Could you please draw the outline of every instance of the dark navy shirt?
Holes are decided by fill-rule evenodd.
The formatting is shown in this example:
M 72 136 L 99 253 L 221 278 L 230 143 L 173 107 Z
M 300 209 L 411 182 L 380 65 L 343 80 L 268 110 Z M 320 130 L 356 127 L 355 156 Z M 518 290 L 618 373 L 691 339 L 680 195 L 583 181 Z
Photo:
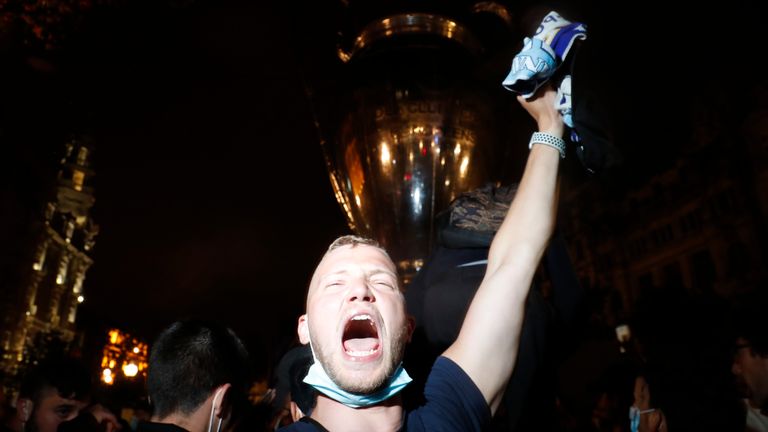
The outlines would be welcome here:
M 480 391 L 471 379 L 458 365 L 448 358 L 440 356 L 434 363 L 425 387 L 425 394 L 426 404 L 408 413 L 406 417 L 406 423 L 402 430 L 408 432 L 435 431 L 454 431 L 461 432 L 482 431 L 490 424 L 491 418 L 490 409 Z M 282 432 L 318 432 L 323 430 L 311 422 L 297 422 L 278 430 Z

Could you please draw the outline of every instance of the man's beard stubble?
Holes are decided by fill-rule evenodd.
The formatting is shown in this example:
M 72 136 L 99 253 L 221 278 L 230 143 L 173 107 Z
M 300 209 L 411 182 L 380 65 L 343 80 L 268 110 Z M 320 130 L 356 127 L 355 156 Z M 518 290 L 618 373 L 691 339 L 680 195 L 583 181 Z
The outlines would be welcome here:
M 383 372 L 371 377 L 370 382 L 345 382 L 340 372 L 334 363 L 328 361 L 328 359 L 333 359 L 333 355 L 328 355 L 323 351 L 322 347 L 318 347 L 317 358 L 323 368 L 334 383 L 344 390 L 356 394 L 372 394 L 380 390 L 386 386 L 402 361 L 406 342 L 407 325 L 404 325 L 397 334 L 393 335 L 389 349 L 384 353 L 385 357 L 384 361 L 388 361 Z

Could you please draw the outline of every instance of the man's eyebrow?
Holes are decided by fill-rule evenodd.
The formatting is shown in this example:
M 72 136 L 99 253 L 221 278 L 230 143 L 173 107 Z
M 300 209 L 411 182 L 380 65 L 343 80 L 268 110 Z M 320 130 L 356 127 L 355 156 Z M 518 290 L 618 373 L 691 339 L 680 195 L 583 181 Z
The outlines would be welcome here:
M 332 277 L 341 275 L 349 273 L 347 269 L 341 269 L 328 273 L 327 273 L 321 276 L 320 279 L 321 280 Z
M 370 277 L 379 274 L 385 274 L 397 278 L 396 273 L 388 269 L 384 268 L 375 268 L 365 272 L 366 277 Z M 338 276 L 342 276 L 350 273 L 347 269 L 341 269 L 326 274 L 320 277 L 320 281 L 321 280 Z
M 397 278 L 397 274 L 388 269 L 381 268 L 377 268 L 367 272 L 366 273 L 368 277 L 374 276 L 380 274 L 384 274 Z

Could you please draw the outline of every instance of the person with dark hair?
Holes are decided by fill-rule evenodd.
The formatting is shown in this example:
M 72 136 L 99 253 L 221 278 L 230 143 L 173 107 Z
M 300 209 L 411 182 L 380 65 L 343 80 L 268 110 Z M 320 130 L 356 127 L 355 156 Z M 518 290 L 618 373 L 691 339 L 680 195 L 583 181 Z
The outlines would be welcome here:
M 80 362 L 73 359 L 54 359 L 45 361 L 29 371 L 23 379 L 16 405 L 16 415 L 10 418 L 5 430 L 16 432 L 54 432 L 65 429 L 82 431 L 102 429 L 108 432 L 118 428 L 117 420 L 113 414 L 100 405 L 89 405 L 91 388 L 92 383 L 88 371 Z
M 746 423 L 746 431 L 768 432 L 768 319 L 765 314 L 766 299 L 753 299 L 748 306 L 741 308 L 738 312 L 735 325 L 733 355 L 731 370 L 736 377 L 743 390 L 745 396 L 744 400 Z
M 665 432 L 668 430 L 665 415 L 663 411 L 658 404 L 657 397 L 652 397 L 652 391 L 658 391 L 652 387 L 654 376 L 650 371 L 645 370 L 640 372 L 635 379 L 633 391 L 633 403 L 630 409 L 629 419 L 631 432 Z
M 301 357 L 296 363 L 292 365 L 289 371 L 290 382 L 291 414 L 293 420 L 296 421 L 305 416 L 310 415 L 316 403 L 317 394 L 314 389 L 303 381 L 303 380 L 312 364 L 311 352 L 309 357 Z
M 150 400 L 154 408 L 152 419 L 139 425 L 139 431 L 184 431 L 197 432 L 220 431 L 225 422 L 230 423 L 239 406 L 246 401 L 250 374 L 249 358 L 245 346 L 232 330 L 216 323 L 194 320 L 187 320 L 174 323 L 161 332 L 152 347 L 150 354 L 147 383 Z
M 313 363 L 312 354 L 308 346 L 302 345 L 291 349 L 282 357 L 276 369 L 276 392 L 275 403 L 279 409 L 283 411 L 276 419 L 275 426 L 281 426 L 284 418 L 289 418 L 288 424 L 296 421 L 305 416 L 310 414 L 315 405 L 317 393 L 311 386 L 303 381 L 309 369 Z
M 386 252 L 374 242 L 354 236 L 343 236 L 331 245 L 315 270 L 308 289 L 305 314 L 298 319 L 297 331 L 302 344 L 310 344 L 315 360 L 304 380 L 319 392 L 312 414 L 283 429 L 293 431 L 419 431 L 430 430 L 453 431 L 477 431 L 486 429 L 499 405 L 516 362 L 526 297 L 533 278 L 554 228 L 559 163 L 565 152 L 563 119 L 555 108 L 556 93 L 549 85 L 529 99 L 517 99 L 537 123 L 539 132 L 533 134 L 527 164 L 515 198 L 491 244 L 485 276 L 472 301 L 456 341 L 435 361 L 425 387 L 425 405 L 406 413 L 400 392 L 411 380 L 402 365 L 405 344 L 411 339 L 415 321 L 406 312 L 405 299 L 398 280 L 396 267 Z
M 405 362 L 409 367 L 429 368 L 437 355 L 446 349 L 457 337 L 468 305 L 484 277 L 489 245 L 514 196 L 515 185 L 502 187 L 489 184 L 459 196 L 437 219 L 437 246 L 408 287 L 405 295 L 409 313 L 416 319 L 415 341 L 424 340 L 406 353 Z M 526 303 L 516 367 L 505 392 L 500 413 L 495 416 L 492 430 L 538 431 L 554 429 L 556 420 L 556 386 L 554 382 L 556 374 L 557 351 L 566 351 L 554 342 L 574 329 L 583 295 L 569 258 L 564 237 L 556 230 L 545 253 L 544 262 L 551 280 L 549 300 L 544 298 L 541 288 L 534 286 L 530 289 Z

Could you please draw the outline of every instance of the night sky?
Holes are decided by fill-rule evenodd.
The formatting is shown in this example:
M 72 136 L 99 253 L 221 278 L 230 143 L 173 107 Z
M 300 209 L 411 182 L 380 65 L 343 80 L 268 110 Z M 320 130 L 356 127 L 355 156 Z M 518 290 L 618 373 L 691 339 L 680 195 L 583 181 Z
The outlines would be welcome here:
M 327 243 L 348 229 L 332 193 L 312 116 L 313 109 L 304 92 L 304 80 L 327 80 L 334 60 L 334 2 L 182 1 L 125 1 L 92 10 L 54 53 L 42 53 L 52 67 L 36 62 L 37 53 L 6 39 L 2 41 L 0 146 L 3 150 L 3 196 L 6 208 L 24 207 L 43 196 L 66 135 L 72 129 L 88 130 L 96 142 L 96 203 L 93 216 L 101 228 L 85 285 L 86 299 L 79 316 L 81 327 L 93 329 L 112 324 L 151 340 L 159 329 L 182 316 L 202 316 L 227 322 L 248 341 L 255 352 L 273 356 L 292 341 L 297 316 L 302 312 L 306 284 Z M 680 143 L 690 138 L 692 107 L 715 105 L 734 111 L 749 98 L 746 88 L 758 80 L 765 39 L 758 26 L 758 8 L 733 1 L 734 9 L 665 10 L 661 2 L 626 4 L 575 2 L 560 4 L 564 16 L 588 23 L 595 90 L 605 95 L 618 146 L 625 153 L 624 179 L 637 184 L 675 159 Z M 517 2 L 516 15 L 526 9 Z

